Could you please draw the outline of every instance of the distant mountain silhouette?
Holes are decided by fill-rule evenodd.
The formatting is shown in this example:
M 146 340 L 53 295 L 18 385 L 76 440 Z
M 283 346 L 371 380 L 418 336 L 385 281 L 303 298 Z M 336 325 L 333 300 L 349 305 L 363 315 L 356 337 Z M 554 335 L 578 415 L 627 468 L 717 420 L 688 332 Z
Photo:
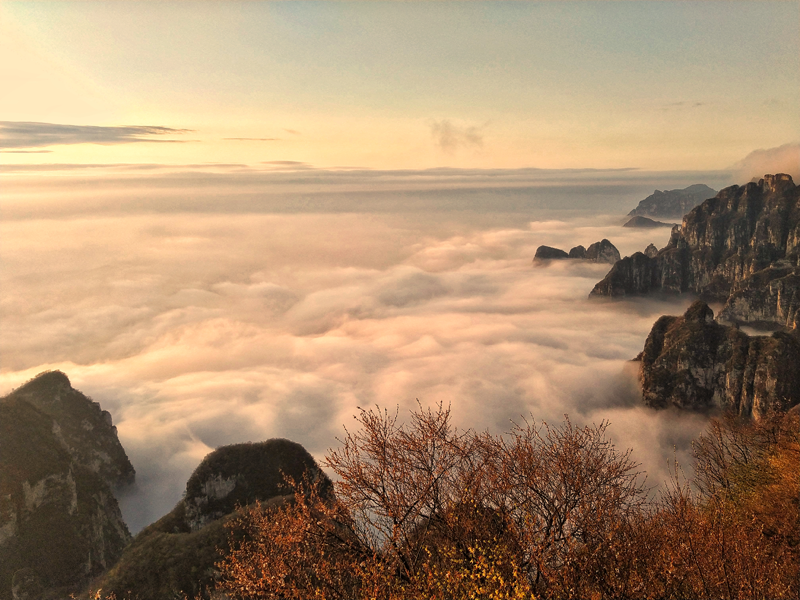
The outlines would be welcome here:
M 625 223 L 622 227 L 635 228 L 645 228 L 668 227 L 673 227 L 675 223 L 667 223 L 640 216 L 634 216 Z
M 703 201 L 716 195 L 717 191 L 703 184 L 695 184 L 683 189 L 678 189 L 665 191 L 655 190 L 653 194 L 639 202 L 638 206 L 630 212 L 628 216 L 658 217 L 679 219 Z

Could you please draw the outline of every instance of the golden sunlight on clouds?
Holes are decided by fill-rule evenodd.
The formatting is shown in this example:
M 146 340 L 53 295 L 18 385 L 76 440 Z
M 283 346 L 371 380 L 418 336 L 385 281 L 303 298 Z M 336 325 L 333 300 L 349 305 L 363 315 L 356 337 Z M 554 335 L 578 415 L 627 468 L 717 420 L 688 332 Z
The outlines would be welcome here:
M 206 452 L 222 444 L 280 436 L 296 440 L 318 456 L 332 445 L 359 406 L 411 407 L 415 401 L 452 403 L 459 425 L 504 430 L 509 420 L 533 410 L 537 418 L 558 422 L 566 411 L 578 421 L 615 417 L 614 437 L 624 448 L 632 444 L 654 478 L 665 477 L 664 456 L 672 456 L 676 435 L 670 418 L 635 407 L 633 387 L 622 371 L 625 362 L 637 354 L 656 315 L 683 310 L 688 299 L 669 305 L 657 302 L 601 303 L 587 301 L 588 290 L 607 270 L 607 265 L 566 261 L 533 269 L 529 260 L 540 242 L 565 247 L 610 236 L 626 255 L 653 240 L 662 245 L 669 233 L 624 229 L 602 216 L 532 221 L 512 217 L 516 225 L 487 228 L 470 224 L 468 215 L 459 215 L 460 225 L 422 215 L 215 214 L 168 213 L 64 219 L 13 220 L 2 223 L 2 290 L 17 290 L 2 297 L 4 335 L 0 341 L 4 369 L 0 376 L 2 393 L 46 368 L 64 370 L 76 386 L 100 401 L 113 415 L 123 444 L 137 469 L 140 493 L 123 507 L 134 530 L 150 522 L 174 504 L 189 473 Z M 687 432 L 702 428 L 702 417 L 674 417 Z M 656 431 L 645 444 L 641 438 L 644 425 Z

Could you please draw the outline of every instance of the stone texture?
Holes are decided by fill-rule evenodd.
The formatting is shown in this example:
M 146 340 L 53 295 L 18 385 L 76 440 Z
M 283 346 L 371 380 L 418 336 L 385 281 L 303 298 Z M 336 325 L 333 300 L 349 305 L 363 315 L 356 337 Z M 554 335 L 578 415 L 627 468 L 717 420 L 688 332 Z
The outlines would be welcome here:
M 778 326 L 796 330 L 800 324 L 800 267 L 771 266 L 756 273 L 747 278 L 736 283 L 724 307 L 719 315 L 720 319 L 728 322 L 743 323 L 764 327 Z
M 725 326 L 715 322 L 713 312 L 703 301 L 695 301 L 682 317 L 664 316 L 655 323 L 648 337 L 643 351 L 636 360 L 640 362 L 639 373 L 644 403 L 655 408 L 671 406 L 699 411 L 730 410 L 744 417 L 759 419 L 774 411 L 786 411 L 800 403 L 800 333 L 775 332 L 772 336 L 749 336 L 735 327 Z

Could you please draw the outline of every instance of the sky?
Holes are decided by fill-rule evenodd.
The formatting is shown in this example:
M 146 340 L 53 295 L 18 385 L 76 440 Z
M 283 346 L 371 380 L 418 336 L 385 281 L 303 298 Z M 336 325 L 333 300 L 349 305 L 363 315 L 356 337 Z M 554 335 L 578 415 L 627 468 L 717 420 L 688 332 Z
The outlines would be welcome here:
M 7 83 L 0 98 L 3 122 L 41 124 L 21 131 L 5 124 L 5 163 L 246 163 L 295 161 L 325 168 L 352 166 L 381 169 L 476 168 L 635 168 L 653 170 L 726 169 L 752 152 L 800 142 L 800 3 L 795 1 L 381 2 L 170 2 L 148 1 L 0 2 L 0 79 Z
M 591 302 L 587 295 L 610 267 L 576 260 L 535 266 L 531 258 L 542 243 L 565 249 L 609 238 L 624 256 L 669 239 L 669 229 L 622 229 L 626 214 L 655 189 L 675 189 L 702 182 L 717 190 L 777 171 L 800 175 L 800 2 L 190 2 L 2 2 L 0 9 L 0 395 L 45 370 L 59 369 L 110 413 L 137 472 L 137 484 L 121 497 L 123 514 L 134 533 L 173 507 L 198 461 L 219 445 L 281 437 L 300 442 L 321 461 L 361 406 L 397 407 L 402 416 L 419 402 L 451 404 L 457 425 L 500 433 L 525 414 L 550 423 L 611 421 L 609 433 L 620 448 L 632 448 L 655 486 L 668 480 L 676 462 L 689 467 L 691 442 L 707 422 L 696 414 L 648 410 L 640 404 L 633 364 L 654 321 L 662 314 L 681 314 L 692 298 Z

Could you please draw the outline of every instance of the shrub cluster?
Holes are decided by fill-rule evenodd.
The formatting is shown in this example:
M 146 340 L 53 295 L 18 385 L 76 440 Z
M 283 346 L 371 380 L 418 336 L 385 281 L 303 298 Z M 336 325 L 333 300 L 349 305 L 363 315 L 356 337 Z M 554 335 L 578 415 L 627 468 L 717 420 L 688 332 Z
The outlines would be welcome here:
M 216 593 L 230 598 L 347 600 L 566 598 L 798 598 L 800 432 L 797 415 L 783 415 L 753 423 L 738 422 L 732 417 L 714 421 L 695 446 L 697 480 L 691 484 L 675 479 L 670 490 L 652 501 L 630 452 L 619 453 L 606 437 L 607 424 L 578 428 L 567 419 L 558 427 L 526 421 L 503 436 L 457 430 L 451 423 L 448 407 L 414 411 L 407 426 L 385 410 L 361 410 L 356 431 L 347 433 L 340 449 L 330 452 L 324 464 L 336 475 L 335 493 L 316 489 L 310 481 L 295 482 L 295 502 L 278 510 L 251 506 L 234 525 L 240 533 L 219 565 L 221 577 Z

